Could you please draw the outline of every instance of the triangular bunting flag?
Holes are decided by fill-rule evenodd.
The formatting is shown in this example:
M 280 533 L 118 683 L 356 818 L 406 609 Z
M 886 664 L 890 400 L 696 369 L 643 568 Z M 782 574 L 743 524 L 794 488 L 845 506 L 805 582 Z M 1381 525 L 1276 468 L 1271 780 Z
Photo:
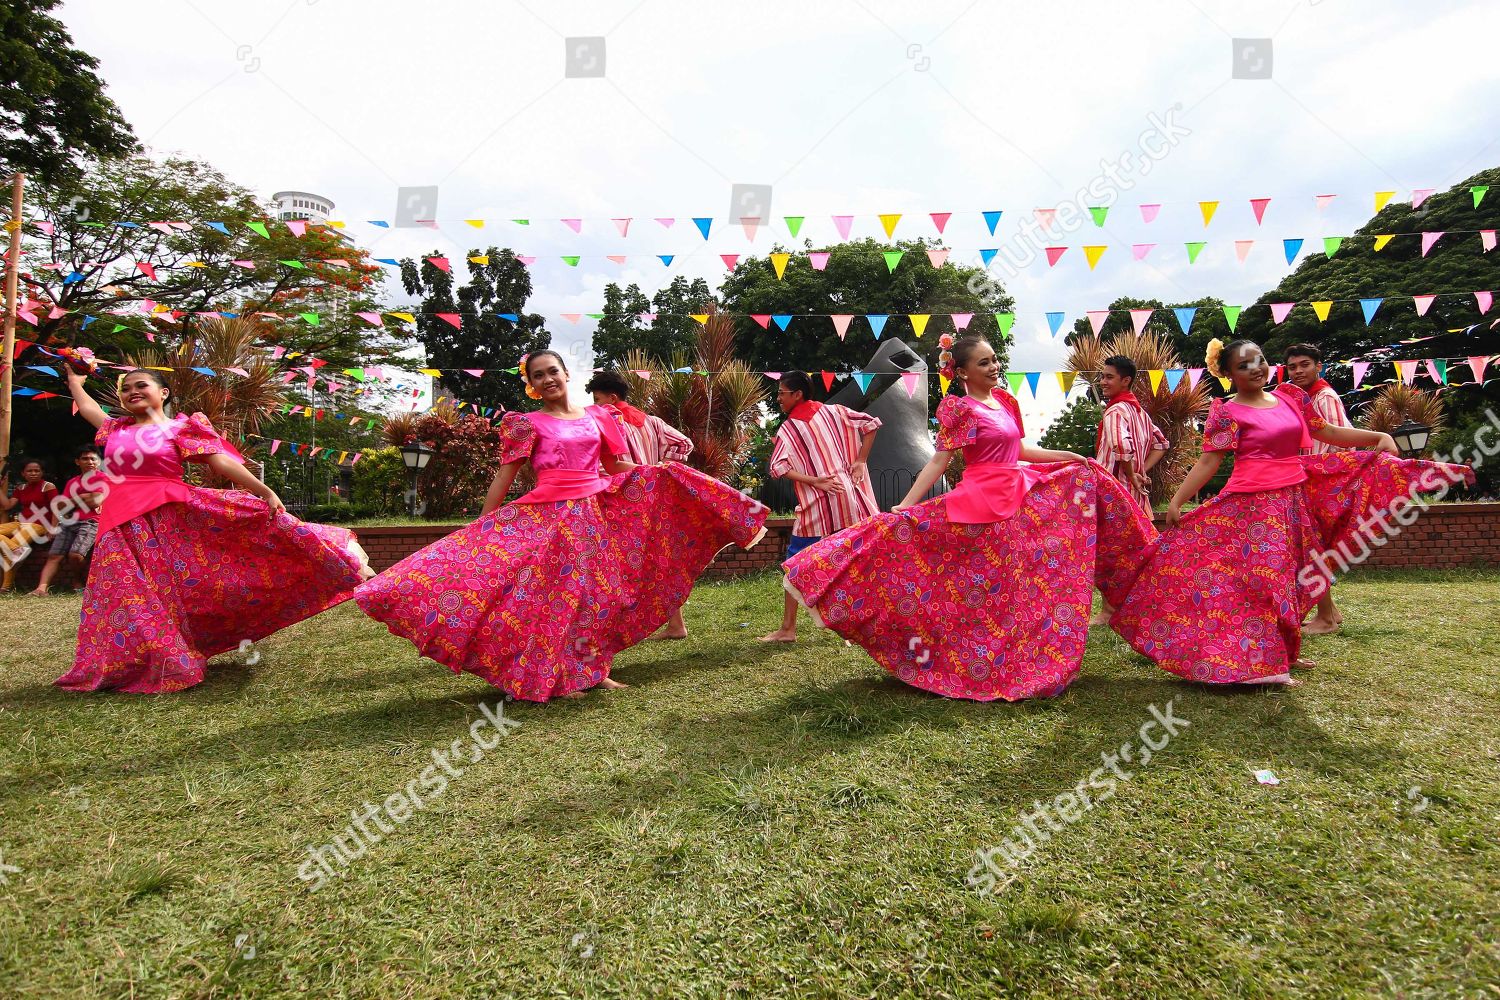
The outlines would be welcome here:
M 801 216 L 789 216 L 783 218 L 788 229 L 790 236 L 795 239 L 798 235 L 805 218 Z
M 1271 199 L 1267 198 L 1258 198 L 1249 200 L 1251 205 L 1258 225 L 1262 224 L 1266 207 Z
M 1321 212 L 1326 209 L 1337 196 L 1336 194 L 1323 194 L 1315 196 L 1316 206 L 1317 210 Z
M 1130 309 L 1130 315 L 1134 332 L 1139 335 L 1143 330 L 1145 326 L 1150 319 L 1154 311 L 1153 309 L 1146 308 L 1142 309 Z
M 918 372 L 904 372 L 901 376 L 901 381 L 904 389 L 908 392 L 909 398 L 914 398 L 915 392 L 918 386 L 920 375 Z
M 1473 371 L 1476 382 L 1482 382 L 1484 379 L 1484 372 L 1489 360 L 1486 356 L 1469 356 L 1467 361 Z
M 1065 397 L 1070 391 L 1077 378 L 1077 373 L 1070 371 L 1065 372 L 1061 371 L 1055 373 L 1058 380 L 1059 387 Z
M 1015 318 L 1014 314 L 1009 312 L 995 313 L 997 325 L 1001 335 L 1002 339 L 1009 337 Z M 1060 324 L 1062 314 L 1058 313 L 1059 321 Z M 1057 330 L 1054 328 L 1054 336 Z
M 810 252 L 808 255 L 809 262 L 814 270 L 819 271 L 823 271 L 826 267 L 830 258 L 830 252 Z
M 930 263 L 933 268 L 941 268 L 947 259 L 950 251 L 946 248 L 934 248 L 927 251 Z
M 845 339 L 849 325 L 853 317 L 847 314 L 840 314 L 830 316 L 836 331 L 841 341 Z
M 1238 319 L 1243 307 L 1238 306 L 1226 306 L 1221 307 L 1230 331 L 1233 332 L 1236 328 Z
M 1414 295 L 1413 298 L 1416 310 L 1418 316 L 1425 316 L 1428 311 L 1435 300 L 1437 296 L 1433 294 L 1426 295 Z
M 1417 364 L 1416 360 L 1405 360 L 1393 362 L 1403 384 L 1410 385 L 1414 377 Z
M 1025 376 L 1023 372 L 1007 372 L 1006 375 L 1012 396 L 1018 396 L 1020 391 L 1020 387 Z
M 849 215 L 836 215 L 831 217 L 842 240 L 848 240 L 852 222 L 853 216 Z
M 1329 300 L 1320 300 L 1311 303 L 1315 313 L 1320 322 L 1325 322 L 1328 318 L 1333 301 Z
M 1189 242 L 1185 244 L 1187 249 L 1190 264 L 1195 263 L 1199 255 L 1206 244 L 1203 242 Z
M 862 393 L 866 393 L 873 377 L 870 373 L 857 372 L 852 375 Z
M 699 230 L 703 238 L 708 240 L 712 223 L 712 218 L 700 218 L 696 217 L 692 220 Z
M 1170 369 L 1165 371 L 1165 378 L 1169 393 L 1176 391 L 1185 373 L 1183 369 Z
M 1411 194 L 1411 208 L 1414 210 L 1419 208 L 1425 200 L 1432 195 L 1435 189 L 1414 189 Z
M 1107 206 L 1089 206 L 1088 210 L 1096 227 L 1103 228 L 1109 210 Z
M 1437 359 L 1428 359 L 1427 364 L 1428 372 L 1433 381 L 1441 385 L 1447 384 L 1447 360 L 1439 358 Z
M 1471 186 L 1470 189 L 1473 201 L 1473 208 L 1478 208 L 1485 195 L 1490 187 L 1486 185 Z
M 461 328 L 461 318 L 460 314 L 446 313 L 435 313 L 436 317 L 448 323 L 456 328 Z
M 1441 231 L 1433 232 L 1428 231 L 1421 234 L 1421 256 L 1425 257 L 1436 242 L 1445 234 Z
M 630 224 L 632 220 L 631 218 L 616 218 L 611 220 L 616 226 L 621 237 L 627 237 Z
M 1374 204 L 1375 212 L 1379 213 L 1396 193 L 1395 191 L 1377 191 L 1374 195 Z
M 945 213 L 931 213 L 930 216 L 936 230 L 940 235 L 944 232 L 947 222 L 951 217 L 951 213 L 943 212 Z
M 575 267 L 577 266 L 581 258 L 577 255 L 563 255 L 561 259 L 570 266 Z
M 1034 399 L 1037 394 L 1039 386 L 1040 376 L 1040 372 L 1027 372 L 1024 376 Z
M 835 378 L 835 374 L 825 370 L 820 373 L 822 377 L 825 387 L 825 392 L 830 391 Z
M 993 211 L 984 211 L 982 214 L 984 221 L 991 236 L 995 234 L 997 225 L 1002 215 L 1002 211 L 995 210 Z
M 966 331 L 968 326 L 972 319 L 973 313 L 965 313 L 963 314 L 950 314 L 951 320 L 956 330 L 961 332 Z
M 710 318 L 710 314 L 691 314 L 689 316 L 701 325 L 706 325 L 707 319 Z
M 979 250 L 983 266 L 987 268 L 998 253 L 998 248 L 987 248 Z
M 880 214 L 879 218 L 888 239 L 892 239 L 896 227 L 901 217 L 901 214 Z
M 1139 206 L 1140 212 L 1144 223 L 1148 224 L 1154 221 L 1158 214 L 1161 206 L 1158 202 L 1151 204 L 1143 204 Z
M 658 258 L 664 266 L 670 266 L 675 258 L 675 255 L 657 255 Z
M 770 320 L 770 314 L 752 314 L 750 318 L 764 329 L 767 328 Z
M 1064 318 L 1064 313 L 1060 311 L 1046 312 L 1046 317 L 1050 327 L 1052 335 L 1055 337 L 1058 333 Z
M 1364 316 L 1365 323 L 1368 327 L 1372 320 L 1384 298 L 1375 297 L 1377 298 L 1361 298 L 1360 303 Z
M 1365 362 L 1357 361 L 1352 363 L 1353 388 L 1358 389 L 1366 374 L 1371 366 L 1371 362 Z
M 1109 310 L 1094 310 L 1085 312 L 1095 337 L 1100 336 L 1102 327 L 1109 317 Z
M 1148 369 L 1149 382 L 1153 396 L 1157 394 L 1164 376 L 1164 370 L 1158 369 Z
M 581 219 L 573 218 L 566 218 L 559 221 L 571 229 L 576 233 L 581 233 Z
M 1278 325 L 1285 320 L 1294 307 L 1295 303 L 1271 303 L 1270 308 L 1273 320 L 1273 325 Z
M 872 330 L 874 337 L 878 340 L 888 319 L 888 315 L 882 314 L 868 314 L 866 318 Z
M 1491 291 L 1486 290 L 1482 291 L 1475 291 L 1474 293 L 1479 311 L 1482 315 L 1486 314 L 1490 309 L 1493 301 L 1493 295 Z
M 1056 209 L 1039 209 L 1034 210 L 1037 219 L 1043 228 L 1050 231 L 1055 219 L 1056 213 Z
M 888 268 L 888 273 L 893 273 L 905 252 L 899 251 L 886 251 L 882 253 Z
M 733 271 L 737 265 L 739 254 L 722 254 L 721 259 L 728 270 Z
M 1325 255 L 1330 258 L 1335 255 L 1341 245 L 1343 237 L 1324 237 Z
M 1045 247 L 1045 253 L 1048 260 L 1049 266 L 1055 266 L 1068 248 L 1065 246 L 1057 246 L 1053 247 Z
M 1085 245 L 1083 248 L 1088 264 L 1090 270 L 1094 269 L 1102 255 L 1109 248 L 1105 245 Z
M 781 253 L 771 253 L 769 257 L 778 280 L 782 280 L 786 267 L 791 255 L 782 251 Z
M 1379 235 L 1375 235 L 1373 248 L 1375 252 L 1379 252 L 1385 248 L 1393 238 L 1393 234 L 1383 234 Z
M 1151 250 L 1157 245 L 1151 242 L 1147 244 L 1134 244 L 1132 248 L 1134 259 L 1138 261 L 1144 260 Z
M 915 336 L 919 338 L 924 334 L 927 325 L 930 319 L 930 314 L 908 314 L 908 317 L 912 324 Z
M 1239 263 L 1243 264 L 1246 260 L 1249 252 L 1253 246 L 1254 240 L 1235 240 L 1236 255 Z
M 1219 205 L 1219 201 L 1200 201 L 1199 205 L 1205 227 L 1209 225 Z
M 1289 265 L 1294 262 L 1302 247 L 1304 242 L 1303 238 L 1288 238 L 1283 240 L 1283 245 L 1286 262 Z

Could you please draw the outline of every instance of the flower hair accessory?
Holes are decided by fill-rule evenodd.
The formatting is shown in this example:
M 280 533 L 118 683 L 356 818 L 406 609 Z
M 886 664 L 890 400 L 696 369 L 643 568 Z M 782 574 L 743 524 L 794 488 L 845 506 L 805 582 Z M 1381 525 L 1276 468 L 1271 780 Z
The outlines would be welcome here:
M 97 370 L 98 362 L 92 350 L 86 347 L 61 347 L 56 353 L 58 357 L 62 358 L 73 371 L 80 375 L 91 375 Z
M 1208 371 L 1218 377 L 1224 377 L 1220 364 L 1221 355 L 1225 345 L 1220 339 L 1214 338 L 1207 344 L 1205 356 L 1205 364 Z
M 530 382 L 527 370 L 529 358 L 529 354 L 524 356 L 520 359 L 519 366 L 519 373 L 525 386 L 525 394 L 530 398 L 534 400 L 541 400 L 541 395 Z

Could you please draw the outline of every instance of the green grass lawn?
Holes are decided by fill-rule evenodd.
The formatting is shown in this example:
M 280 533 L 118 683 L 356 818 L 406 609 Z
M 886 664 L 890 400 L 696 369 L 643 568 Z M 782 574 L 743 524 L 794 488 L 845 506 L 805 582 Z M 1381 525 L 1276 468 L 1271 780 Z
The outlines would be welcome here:
M 495 701 L 489 686 L 426 661 L 348 604 L 262 642 L 255 666 L 230 653 L 197 690 L 164 697 L 68 694 L 49 686 L 72 659 L 78 598 L 0 599 L 8 635 L 0 656 L 0 997 L 417 996 L 1494 996 L 1500 977 L 1500 792 L 1500 572 L 1360 575 L 1337 589 L 1348 620 L 1343 634 L 1309 641 L 1319 667 L 1294 691 L 1231 692 L 1190 686 L 1157 670 L 1098 628 L 1079 682 L 1052 702 L 954 703 L 907 689 L 833 635 L 807 626 L 798 648 L 758 646 L 781 612 L 776 577 L 698 587 L 686 611 L 690 641 L 645 644 L 618 657 L 614 674 L 632 689 L 543 706 L 506 705 L 520 727 L 317 893 L 296 875 L 308 851 L 345 830 L 352 811 L 403 789 Z M 977 849 L 998 843 L 1032 804 L 1072 789 L 1170 700 L 1190 727 L 982 899 L 965 886 Z M 1267 767 L 1282 779 L 1278 787 L 1258 786 L 1250 772 Z

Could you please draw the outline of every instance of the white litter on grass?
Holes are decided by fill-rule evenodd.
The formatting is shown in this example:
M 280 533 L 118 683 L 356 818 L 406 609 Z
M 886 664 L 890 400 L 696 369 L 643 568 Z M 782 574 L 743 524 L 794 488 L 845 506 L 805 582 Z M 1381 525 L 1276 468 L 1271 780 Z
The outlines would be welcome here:
M 1278 785 L 1282 782 L 1273 771 L 1268 769 L 1254 770 L 1253 775 L 1258 783 L 1264 785 Z

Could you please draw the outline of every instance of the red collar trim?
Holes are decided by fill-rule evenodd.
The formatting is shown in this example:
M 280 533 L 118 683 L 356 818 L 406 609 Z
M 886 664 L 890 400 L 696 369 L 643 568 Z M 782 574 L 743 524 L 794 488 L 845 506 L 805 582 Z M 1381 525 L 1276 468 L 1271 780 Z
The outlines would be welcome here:
M 789 418 L 805 422 L 810 421 L 815 414 L 822 408 L 823 404 L 819 402 L 810 400 L 804 400 L 796 406 L 787 414 Z

